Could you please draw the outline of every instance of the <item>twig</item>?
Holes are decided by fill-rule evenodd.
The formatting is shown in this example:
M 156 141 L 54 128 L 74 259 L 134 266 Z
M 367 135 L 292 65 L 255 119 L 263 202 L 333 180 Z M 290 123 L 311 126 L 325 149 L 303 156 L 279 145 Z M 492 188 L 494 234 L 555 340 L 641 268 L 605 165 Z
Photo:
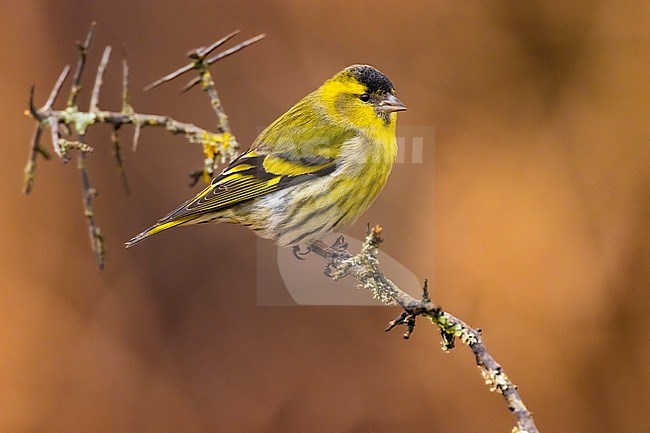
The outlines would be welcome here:
M 111 141 L 113 144 L 113 154 L 115 158 L 117 165 L 117 169 L 120 176 L 122 180 L 123 186 L 127 194 L 131 194 L 130 186 L 127 177 L 121 150 L 121 146 L 118 133 L 120 126 L 114 126 L 113 130 L 111 134 Z
M 87 57 L 87 54 L 95 34 L 96 26 L 96 22 L 92 22 L 90 29 L 83 43 L 77 41 L 77 46 L 80 53 L 80 57 L 76 68 L 70 93 L 67 105 L 68 107 L 72 107 L 76 105 L 76 99 L 81 89 L 80 81 L 83 73 Z
M 121 125 L 114 125 L 111 140 L 113 144 L 113 153 L 117 163 L 118 172 L 121 176 L 126 193 L 130 195 L 131 191 L 124 166 L 124 162 L 121 150 L 122 148 L 119 139 L 119 135 L 118 133 Z M 129 70 L 124 46 L 122 46 L 122 104 L 121 113 L 135 113 L 130 103 L 129 78 Z M 137 130 L 139 133 L 139 128 Z
M 122 46 L 122 71 L 123 75 L 122 86 L 122 107 L 121 111 L 124 113 L 133 113 L 133 108 L 130 103 L 129 69 L 126 56 L 126 52 L 124 46 Z
M 59 94 L 61 88 L 71 69 L 70 65 L 66 65 L 60 75 L 52 90 L 50 95 L 43 108 L 46 110 L 51 108 Z
M 35 128 L 32 140 L 32 146 L 31 146 L 27 163 L 24 169 L 24 178 L 23 193 L 27 194 L 31 193 L 35 179 L 35 173 L 37 166 L 37 157 L 39 153 L 46 159 L 50 159 L 50 157 L 40 146 L 40 141 L 43 129 L 43 126 L 40 122 Z
M 258 35 L 243 42 L 208 59 L 207 56 L 216 49 L 241 32 L 236 30 L 216 41 L 206 48 L 202 47 L 191 51 L 188 54 L 192 62 L 168 74 L 145 87 L 145 91 L 150 90 L 174 79 L 186 72 L 193 70 L 197 70 L 200 76 L 192 80 L 181 89 L 183 93 L 201 81 L 203 89 L 208 95 L 218 120 L 217 125 L 217 133 L 221 135 L 221 147 L 230 148 L 238 148 L 238 144 L 230 128 L 228 118 L 223 108 L 211 73 L 209 69 L 210 65 L 264 38 L 264 34 Z M 190 185 L 195 185 L 201 177 L 207 182 L 211 179 L 219 162 L 224 163 L 223 156 L 220 160 L 216 158 L 221 153 L 219 148 L 213 143 L 203 143 L 203 149 L 206 157 L 202 168 L 190 174 L 192 181 Z
M 142 128 L 147 126 L 162 127 L 173 134 L 183 134 L 190 143 L 200 144 L 205 155 L 202 169 L 190 176 L 196 181 L 203 178 L 207 183 L 214 174 L 216 167 L 235 158 L 238 154 L 239 145 L 232 134 L 209 69 L 209 65 L 259 40 L 264 36 L 258 36 L 216 55 L 208 61 L 206 56 L 236 35 L 239 31 L 233 32 L 207 47 L 194 50 L 190 53 L 191 63 L 157 81 L 154 86 L 168 81 L 189 70 L 199 71 L 199 78 L 205 82 L 204 88 L 218 117 L 216 132 L 212 132 L 188 123 L 178 121 L 168 116 L 136 113 L 130 103 L 129 80 L 129 70 L 123 48 L 122 71 L 122 104 L 120 111 L 100 110 L 100 92 L 111 55 L 111 47 L 106 47 L 97 69 L 88 111 L 78 110 L 77 99 L 82 88 L 81 81 L 87 60 L 87 56 L 95 34 L 96 25 L 93 21 L 84 41 L 77 43 L 79 55 L 65 109 L 59 110 L 52 108 L 71 69 L 67 65 L 60 75 L 43 107 L 37 109 L 34 100 L 34 87 L 30 90 L 29 113 L 37 122 L 29 152 L 28 160 L 24 170 L 24 192 L 29 193 L 33 189 L 38 154 L 49 160 L 49 156 L 40 144 L 44 128 L 49 127 L 53 149 L 63 162 L 70 161 L 70 151 L 79 151 L 78 166 L 81 173 L 84 209 L 91 239 L 91 245 L 101 269 L 104 265 L 104 240 L 94 218 L 93 202 L 97 192 L 90 183 L 87 160 L 92 147 L 86 143 L 84 138 L 88 128 L 97 123 L 111 124 L 113 128 L 111 139 L 118 170 L 126 191 L 130 190 L 124 167 L 124 159 L 118 133 L 121 127 L 128 124 L 134 124 L 133 149 L 136 149 Z
M 452 350 L 456 337 L 468 345 L 474 354 L 483 377 L 490 390 L 501 393 L 516 418 L 517 425 L 512 432 L 538 433 L 538 430 L 516 387 L 510 380 L 500 365 L 489 353 L 482 340 L 481 330 L 473 328 L 463 321 L 444 311 L 429 299 L 427 282 L 424 284 L 422 298 L 418 300 L 402 290 L 386 277 L 380 269 L 378 260 L 379 246 L 383 241 L 381 227 L 377 226 L 368 233 L 359 255 L 353 256 L 339 240 L 332 247 L 318 240 L 310 245 L 311 251 L 326 259 L 325 274 L 335 280 L 350 276 L 356 278 L 360 287 L 371 291 L 374 297 L 387 305 L 400 305 L 404 311 L 394 320 L 390 322 L 386 332 L 399 325 L 406 325 L 407 329 L 403 337 L 408 340 L 414 330 L 416 318 L 420 316 L 426 317 L 438 326 L 443 339 L 442 348 L 446 351 Z
M 141 134 L 142 124 L 139 122 L 134 122 L 134 134 L 133 139 L 132 150 L 134 153 L 137 149 L 139 143 L 139 139 Z
M 98 67 L 94 85 L 91 96 L 90 105 L 90 111 L 95 112 L 99 111 L 98 107 L 100 90 L 103 83 L 103 79 L 110 57 L 112 49 L 110 46 L 106 46 L 102 58 Z
M 203 47 L 192 50 L 187 54 L 192 59 L 206 56 L 215 49 L 222 45 L 233 37 L 240 33 L 240 30 L 236 30 L 216 41 L 207 48 L 203 48 Z M 193 69 L 197 69 L 195 61 L 190 63 L 165 76 L 144 88 L 146 92 L 166 82 L 170 81 L 187 72 Z
M 239 51 L 246 47 L 263 39 L 267 35 L 263 34 L 260 34 L 241 43 L 214 56 L 207 59 L 206 63 L 210 65 Z M 181 90 L 181 92 L 185 92 L 189 90 L 197 84 L 201 82 L 201 77 L 196 77 L 188 82 Z
M 78 152 L 78 169 L 80 170 L 82 187 L 82 198 L 84 209 L 84 214 L 86 219 L 90 240 L 92 251 L 94 252 L 99 268 L 103 269 L 105 265 L 105 248 L 104 239 L 98 226 L 97 226 L 94 213 L 93 202 L 97 194 L 96 189 L 91 186 L 88 170 L 87 157 L 89 152 L 85 151 Z M 83 136 L 81 136 L 79 141 L 83 142 Z

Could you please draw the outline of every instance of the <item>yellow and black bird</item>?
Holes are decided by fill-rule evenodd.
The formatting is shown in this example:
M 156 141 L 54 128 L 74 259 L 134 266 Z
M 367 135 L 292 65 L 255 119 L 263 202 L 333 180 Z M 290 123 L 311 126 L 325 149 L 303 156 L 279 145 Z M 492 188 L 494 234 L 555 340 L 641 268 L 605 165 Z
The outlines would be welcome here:
M 374 201 L 385 185 L 397 155 L 396 132 L 396 112 L 407 109 L 395 95 L 394 87 L 389 78 L 370 65 L 353 65 L 336 74 L 319 88 L 301 100 L 263 131 L 248 150 L 238 157 L 199 194 L 126 243 L 127 248 L 153 235 L 173 227 L 210 222 L 224 222 L 240 224 L 251 228 L 259 236 L 272 240 L 281 246 L 294 246 L 313 241 L 353 223 Z

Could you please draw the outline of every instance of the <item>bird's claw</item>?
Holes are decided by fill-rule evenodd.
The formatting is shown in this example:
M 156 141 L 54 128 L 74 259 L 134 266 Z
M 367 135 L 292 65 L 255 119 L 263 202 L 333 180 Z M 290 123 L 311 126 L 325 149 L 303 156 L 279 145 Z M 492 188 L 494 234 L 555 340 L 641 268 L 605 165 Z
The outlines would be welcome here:
M 305 256 L 311 252 L 312 250 L 310 246 L 307 246 L 306 251 L 301 251 L 301 246 L 299 245 L 294 245 L 292 249 L 294 257 L 299 260 L 304 260 L 306 259 L 302 256 Z
M 339 236 L 331 247 L 336 250 L 343 252 L 343 251 L 347 251 L 349 244 L 346 240 L 344 236 L 340 235 L 342 236 Z

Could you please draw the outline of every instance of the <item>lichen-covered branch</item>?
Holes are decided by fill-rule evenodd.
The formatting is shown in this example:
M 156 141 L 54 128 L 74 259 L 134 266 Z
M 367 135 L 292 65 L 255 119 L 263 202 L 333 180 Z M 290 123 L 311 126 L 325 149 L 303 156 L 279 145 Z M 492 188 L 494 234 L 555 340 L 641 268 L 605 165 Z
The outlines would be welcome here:
M 428 292 L 427 282 L 424 283 L 422 299 L 417 299 L 402 290 L 383 274 L 379 266 L 379 245 L 383 242 L 381 227 L 377 226 L 368 233 L 359 254 L 353 255 L 347 251 L 347 245 L 341 237 L 332 247 L 320 241 L 310 244 L 310 250 L 326 259 L 325 274 L 335 280 L 350 276 L 356 278 L 360 287 L 371 291 L 374 297 L 386 305 L 399 305 L 404 310 L 396 319 L 390 322 L 386 330 L 389 331 L 399 325 L 406 325 L 406 331 L 403 337 L 408 340 L 413 332 L 417 316 L 425 317 L 438 326 L 442 337 L 442 348 L 446 351 L 453 349 L 456 338 L 471 348 L 483 377 L 490 390 L 499 392 L 503 396 L 516 419 L 517 425 L 512 431 L 522 433 L 537 433 L 538 431 L 531 414 L 524 403 L 516 387 L 511 381 L 499 363 L 491 356 L 483 342 L 481 330 L 473 328 L 463 321 L 447 312 L 430 300 Z
M 24 172 L 24 193 L 29 194 L 34 186 L 38 155 L 50 160 L 49 153 L 40 145 L 44 129 L 49 128 L 54 153 L 65 163 L 71 159 L 71 152 L 78 151 L 78 166 L 81 173 L 84 212 L 91 237 L 91 245 L 100 267 L 104 266 L 104 242 L 95 221 L 93 202 L 96 192 L 90 181 L 87 160 L 93 149 L 85 140 L 87 129 L 96 124 L 109 124 L 113 126 L 111 141 L 118 172 L 122 179 L 126 192 L 130 190 L 126 175 L 121 144 L 118 133 L 123 125 L 134 125 L 133 149 L 136 150 L 142 127 L 161 127 L 174 134 L 183 134 L 190 143 L 200 144 L 204 157 L 202 168 L 191 174 L 192 185 L 202 178 L 206 183 L 212 178 L 218 165 L 227 163 L 238 155 L 239 145 L 230 129 L 227 116 L 220 101 L 209 66 L 214 63 L 262 39 L 265 35 L 259 35 L 208 58 L 209 54 L 240 32 L 234 32 L 219 40 L 207 48 L 199 48 L 188 53 L 191 63 L 153 83 L 150 88 L 171 80 L 185 72 L 195 70 L 198 74 L 196 83 L 202 83 L 217 117 L 215 132 L 162 115 L 136 113 L 130 102 L 129 73 L 125 55 L 122 61 L 122 102 L 120 111 L 101 110 L 100 106 L 100 94 L 105 72 L 111 58 L 111 47 L 106 47 L 97 69 L 88 110 L 78 109 L 77 98 L 82 89 L 81 83 L 88 53 L 94 37 L 96 26 L 93 22 L 84 42 L 77 42 L 79 58 L 73 77 L 70 91 L 65 108 L 57 110 L 53 107 L 71 70 L 69 65 L 64 68 L 45 103 L 41 108 L 37 108 L 34 101 L 34 88 L 31 89 L 28 114 L 37 122 Z M 193 86 L 194 79 L 186 89 Z

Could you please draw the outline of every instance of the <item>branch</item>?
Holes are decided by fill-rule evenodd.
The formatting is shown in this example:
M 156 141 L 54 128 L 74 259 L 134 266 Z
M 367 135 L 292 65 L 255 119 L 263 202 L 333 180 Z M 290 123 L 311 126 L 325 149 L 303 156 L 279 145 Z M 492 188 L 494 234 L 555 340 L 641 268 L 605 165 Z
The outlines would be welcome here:
M 538 433 L 537 428 L 517 389 L 498 362 L 491 356 L 483 342 L 481 330 L 473 328 L 463 321 L 447 312 L 429 299 L 427 280 L 424 284 L 422 299 L 417 299 L 402 290 L 386 277 L 380 269 L 378 260 L 379 246 L 383 241 L 381 227 L 377 226 L 368 232 L 360 253 L 354 256 L 347 251 L 347 245 L 342 237 L 337 240 L 334 245 L 330 246 L 320 241 L 313 242 L 309 249 L 327 260 L 324 270 L 325 275 L 335 280 L 350 276 L 356 278 L 360 287 L 371 291 L 376 299 L 389 306 L 398 305 L 404 310 L 396 319 L 390 322 L 386 331 L 390 331 L 398 325 L 406 325 L 405 339 L 409 339 L 414 329 L 417 316 L 426 317 L 439 327 L 442 338 L 442 349 L 448 351 L 454 347 L 456 337 L 468 345 L 474 354 L 484 380 L 491 390 L 502 394 L 518 423 L 513 432 Z
M 145 87 L 145 92 L 170 81 L 191 70 L 196 70 L 199 76 L 192 80 L 181 89 L 183 93 L 201 82 L 203 89 L 208 95 L 218 120 L 217 131 L 222 137 L 222 147 L 231 148 L 236 148 L 238 145 L 230 129 L 228 118 L 223 108 L 211 73 L 209 69 L 210 65 L 263 39 L 265 35 L 261 34 L 247 40 L 230 49 L 224 51 L 208 59 L 207 56 L 216 49 L 238 34 L 241 30 L 236 30 L 213 43 L 207 48 L 203 47 L 191 50 L 188 55 L 192 62 L 166 75 L 160 79 Z M 207 183 L 212 177 L 219 162 L 216 157 L 220 152 L 220 148 L 213 143 L 203 143 L 203 150 L 206 156 L 203 168 L 190 174 L 192 181 L 192 186 L 202 178 Z
M 92 22 L 90 29 L 83 43 L 77 41 L 77 46 L 80 52 L 80 56 L 74 76 L 72 85 L 68 101 L 67 106 L 71 107 L 76 105 L 76 98 L 81 90 L 81 86 L 80 84 L 86 61 L 88 51 L 94 38 L 96 27 L 96 22 Z
M 91 186 L 88 170 L 87 158 L 89 151 L 81 151 L 78 155 L 78 169 L 80 170 L 82 186 L 82 200 L 84 208 L 84 214 L 86 219 L 90 240 L 92 250 L 96 257 L 100 269 L 103 269 L 105 265 L 105 242 L 100 230 L 96 223 L 93 205 L 94 199 L 97 195 L 96 189 Z
M 207 59 L 210 53 L 240 32 L 234 32 L 220 39 L 207 48 L 199 48 L 188 53 L 191 63 L 155 82 L 149 89 L 191 70 L 199 72 L 198 82 L 202 82 L 217 117 L 216 132 L 212 132 L 189 123 L 181 122 L 168 116 L 136 113 L 130 102 L 129 71 L 123 49 L 122 72 L 122 102 L 120 111 L 109 111 L 100 109 L 100 92 L 111 55 L 111 47 L 106 47 L 97 69 L 88 111 L 80 110 L 77 105 L 77 98 L 82 89 L 81 82 L 89 50 L 95 34 L 96 25 L 93 21 L 84 42 L 77 42 L 79 56 L 65 109 L 57 110 L 53 106 L 70 71 L 70 66 L 66 66 L 60 75 L 43 107 L 37 108 L 34 102 L 34 88 L 31 88 L 28 114 L 37 122 L 24 172 L 24 193 L 28 194 L 33 190 L 38 154 L 49 160 L 49 155 L 41 145 L 43 130 L 49 126 L 54 153 L 65 163 L 71 160 L 71 151 L 79 151 L 78 164 L 81 175 L 84 209 L 92 246 L 100 268 L 104 266 L 104 249 L 103 238 L 95 220 L 93 201 L 97 193 L 90 183 L 87 160 L 92 147 L 84 141 L 88 127 L 100 123 L 112 125 L 111 141 L 118 171 L 126 191 L 130 191 L 125 171 L 123 154 L 118 132 L 123 125 L 134 125 L 133 147 L 135 151 L 143 127 L 162 127 L 173 134 L 183 134 L 190 143 L 200 144 L 204 154 L 203 167 L 190 175 L 194 185 L 201 177 L 207 184 L 213 176 L 218 165 L 227 163 L 238 155 L 239 144 L 231 132 L 226 114 L 219 98 L 209 66 L 214 63 L 262 39 L 265 35 L 259 35 Z

